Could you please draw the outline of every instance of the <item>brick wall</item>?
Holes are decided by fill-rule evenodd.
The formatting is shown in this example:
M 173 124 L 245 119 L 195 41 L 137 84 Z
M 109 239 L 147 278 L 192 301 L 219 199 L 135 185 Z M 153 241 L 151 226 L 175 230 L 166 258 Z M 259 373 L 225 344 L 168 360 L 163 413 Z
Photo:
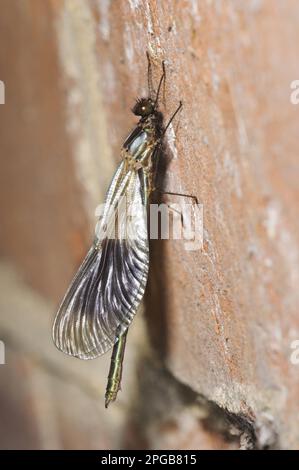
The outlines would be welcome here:
M 0 251 L 3 259 L 0 330 L 0 338 L 6 345 L 6 366 L 0 366 L 1 421 L 0 448 L 73 448 L 154 447 L 185 448 L 298 447 L 299 429 L 297 424 L 299 383 L 298 368 L 290 362 L 291 342 L 299 338 L 298 301 L 299 267 L 297 202 L 298 198 L 298 140 L 299 108 L 290 103 L 290 83 L 299 77 L 297 50 L 299 12 L 298 1 L 164 1 L 2 0 L 0 20 L 0 79 L 5 85 L 6 105 L 0 105 L 0 134 L 2 166 L 0 177 L 1 208 Z M 130 332 L 123 390 L 119 401 L 107 413 L 102 405 L 109 356 L 87 364 L 64 357 L 53 349 L 49 332 L 55 309 L 92 238 L 95 206 L 101 201 L 119 158 L 120 144 L 135 122 L 130 110 L 135 98 L 147 92 L 146 49 L 152 58 L 155 83 L 160 78 L 162 58 L 166 60 L 167 79 L 161 107 L 167 118 L 182 99 L 184 108 L 166 136 L 167 165 L 165 189 L 195 195 L 204 209 L 204 237 L 202 250 L 187 252 L 182 241 L 153 241 L 151 271 L 145 303 L 145 314 L 140 314 Z

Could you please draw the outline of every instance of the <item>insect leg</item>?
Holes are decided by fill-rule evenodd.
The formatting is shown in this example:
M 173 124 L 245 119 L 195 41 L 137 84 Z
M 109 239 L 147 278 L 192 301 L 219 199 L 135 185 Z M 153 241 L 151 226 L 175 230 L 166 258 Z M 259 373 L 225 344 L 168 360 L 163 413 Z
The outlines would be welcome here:
M 196 196 L 194 195 L 179 193 L 167 191 L 162 190 L 159 188 L 155 188 L 155 190 L 156 190 L 162 194 L 174 195 L 177 196 L 184 197 L 192 199 L 195 204 L 198 204 L 198 200 Z
M 169 120 L 165 128 L 164 129 L 162 136 L 162 138 L 165 134 L 168 128 L 175 117 L 182 107 L 182 100 L 181 102 L 180 100 L 179 105 Z
M 158 87 L 154 104 L 155 109 L 156 108 L 158 101 L 162 85 L 163 81 L 164 81 L 166 76 L 165 62 L 163 59 L 162 64 L 162 74 L 159 83 Z
M 197 204 L 198 206 L 198 200 L 196 196 L 194 195 L 185 194 L 167 191 L 162 190 L 159 188 L 155 188 L 155 191 L 159 192 L 160 194 L 164 195 L 164 194 L 177 196 L 189 198 L 191 199 L 193 204 Z M 172 207 L 167 204 L 169 208 L 173 211 L 178 213 L 181 217 L 182 225 L 186 225 L 184 223 L 184 218 L 183 213 Z

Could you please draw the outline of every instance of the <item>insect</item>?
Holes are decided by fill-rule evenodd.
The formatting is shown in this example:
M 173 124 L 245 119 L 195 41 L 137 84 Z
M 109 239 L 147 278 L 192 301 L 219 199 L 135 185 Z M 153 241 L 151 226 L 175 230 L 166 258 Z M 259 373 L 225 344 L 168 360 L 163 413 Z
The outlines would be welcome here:
M 93 243 L 71 284 L 60 306 L 53 325 L 53 340 L 58 349 L 69 355 L 85 360 L 95 358 L 105 353 L 113 347 L 105 399 L 105 407 L 115 400 L 120 389 L 126 338 L 129 326 L 142 300 L 146 287 L 149 265 L 149 244 L 147 215 L 151 195 L 153 191 L 158 159 L 164 134 L 171 122 L 182 106 L 181 102 L 165 127 L 163 127 L 163 117 L 158 108 L 158 101 L 165 75 L 165 63 L 162 61 L 162 73 L 156 93 L 152 92 L 151 63 L 147 53 L 148 63 L 149 96 L 136 101 L 132 111 L 140 120 L 125 142 L 121 152 L 122 160 L 114 175 L 106 196 L 103 214 Z M 128 223 L 127 215 L 133 207 L 134 218 Z

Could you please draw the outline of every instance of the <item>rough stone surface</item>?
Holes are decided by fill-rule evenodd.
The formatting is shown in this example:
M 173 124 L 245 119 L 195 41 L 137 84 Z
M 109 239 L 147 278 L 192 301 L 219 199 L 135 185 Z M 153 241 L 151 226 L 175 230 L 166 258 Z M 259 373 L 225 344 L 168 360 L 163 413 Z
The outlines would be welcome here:
M 184 108 L 170 128 L 166 138 L 168 163 L 164 185 L 167 190 L 195 195 L 204 208 L 204 232 L 203 249 L 187 252 L 182 241 L 153 242 L 151 275 L 146 300 L 146 318 L 153 348 L 177 382 L 216 407 L 209 419 L 226 413 L 235 424 L 238 446 L 299 448 L 298 408 L 299 380 L 298 368 L 290 362 L 291 342 L 299 337 L 298 307 L 299 303 L 298 142 L 299 108 L 290 103 L 290 83 L 299 77 L 297 54 L 299 11 L 297 0 L 220 1 L 216 0 L 135 1 L 52 0 L 47 2 L 2 0 L 0 20 L 0 79 L 5 82 L 6 104 L 0 106 L 2 169 L 0 177 L 1 211 L 0 249 L 3 256 L 10 259 L 34 288 L 57 304 L 92 237 L 95 207 L 103 198 L 108 181 L 117 162 L 121 142 L 135 121 L 129 111 L 136 96 L 146 94 L 146 49 L 152 59 L 155 84 L 160 79 L 162 59 L 166 60 L 167 77 L 161 108 L 167 120 L 182 99 Z M 156 418 L 143 433 L 145 445 L 158 446 L 151 429 L 157 429 L 165 446 L 184 447 L 185 433 L 194 433 L 194 446 L 216 448 L 236 445 L 236 441 L 222 438 L 226 432 L 205 431 L 197 417 L 196 398 L 187 404 L 178 391 L 179 410 L 175 418 Z M 82 440 L 72 424 L 72 413 L 60 415 L 64 438 L 58 445 L 96 447 L 93 438 Z M 20 331 L 13 349 L 14 356 L 28 334 L 32 348 L 42 332 L 48 334 L 48 325 L 41 320 L 40 330 Z M 25 448 L 40 441 L 46 432 L 40 418 L 30 424 Z M 9 380 L 14 383 L 18 366 L 24 377 L 32 374 L 31 359 L 14 360 Z M 78 396 L 83 410 L 93 409 L 67 382 L 59 388 L 59 399 L 63 401 L 64 391 Z M 141 382 L 135 390 L 132 408 L 144 413 Z M 45 364 L 36 383 L 47 383 L 49 371 Z M 31 416 L 20 402 L 19 419 L 25 423 Z M 133 436 L 139 421 L 135 419 L 129 426 L 128 436 Z M 55 442 L 56 434 L 51 427 L 45 442 Z M 110 445 L 108 431 L 99 445 Z M 27 402 L 28 391 L 20 392 L 21 398 Z M 122 413 L 130 412 L 130 400 Z M 167 381 L 163 394 L 173 385 Z M 37 412 L 43 414 L 43 404 Z
M 57 351 L 51 339 L 51 326 L 55 307 L 27 286 L 11 267 L 2 263 L 0 267 L 0 282 L 2 287 L 0 298 L 0 337 L 5 345 L 5 365 L 0 365 L 0 449 L 22 448 L 57 449 L 112 449 L 123 448 L 125 439 L 133 448 L 139 446 L 139 437 L 133 434 L 128 442 L 127 433 L 128 411 L 137 386 L 136 365 L 146 345 L 142 317 L 142 312 L 130 330 L 128 344 L 126 350 L 126 364 L 122 381 L 122 390 L 118 396 L 118 400 L 107 411 L 104 407 L 104 397 L 109 365 L 109 355 L 94 361 L 81 361 L 64 355 Z

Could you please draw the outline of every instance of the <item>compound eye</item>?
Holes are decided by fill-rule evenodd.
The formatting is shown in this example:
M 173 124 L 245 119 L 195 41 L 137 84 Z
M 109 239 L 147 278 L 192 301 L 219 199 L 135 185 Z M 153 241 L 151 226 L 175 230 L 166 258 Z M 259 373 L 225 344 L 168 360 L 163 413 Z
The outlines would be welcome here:
M 149 115 L 153 112 L 154 108 L 152 101 L 149 99 L 144 99 L 137 101 L 133 109 L 132 110 L 134 114 L 140 116 L 144 117 Z

